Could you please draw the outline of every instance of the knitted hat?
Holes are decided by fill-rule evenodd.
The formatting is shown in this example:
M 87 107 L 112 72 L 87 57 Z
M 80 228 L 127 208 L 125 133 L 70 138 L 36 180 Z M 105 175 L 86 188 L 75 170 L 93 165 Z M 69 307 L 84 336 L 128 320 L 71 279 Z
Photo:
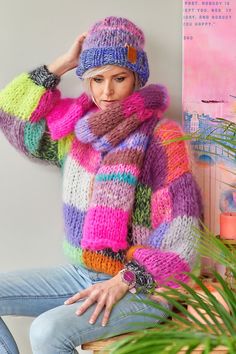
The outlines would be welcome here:
M 119 17 L 110 16 L 94 24 L 90 29 L 84 42 L 79 64 L 76 70 L 76 74 L 81 78 L 85 71 L 92 68 L 107 65 L 118 65 L 129 69 L 137 74 L 139 80 L 140 86 L 144 86 L 148 79 L 149 75 L 149 69 L 147 57 L 145 51 L 143 50 L 145 41 L 143 32 L 133 23 L 127 19 Z

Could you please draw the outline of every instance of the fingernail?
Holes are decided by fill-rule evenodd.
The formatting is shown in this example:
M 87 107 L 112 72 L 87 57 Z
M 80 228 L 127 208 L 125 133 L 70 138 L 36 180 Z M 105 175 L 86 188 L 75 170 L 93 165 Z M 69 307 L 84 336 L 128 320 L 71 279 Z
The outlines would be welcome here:
M 76 310 L 76 315 L 80 315 L 81 313 L 81 311 L 79 309 L 77 312 Z
M 106 323 L 102 323 L 102 326 L 105 327 L 106 325 Z
M 67 305 L 69 302 L 69 300 L 67 300 L 63 303 Z
M 93 322 L 95 321 L 91 320 L 88 322 L 93 325 L 95 323 Z

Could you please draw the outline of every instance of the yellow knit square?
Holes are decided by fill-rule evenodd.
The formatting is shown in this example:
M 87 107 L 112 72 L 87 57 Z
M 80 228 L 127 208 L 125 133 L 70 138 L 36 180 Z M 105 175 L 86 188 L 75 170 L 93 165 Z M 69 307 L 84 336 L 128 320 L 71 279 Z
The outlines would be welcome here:
M 0 93 L 0 108 L 6 113 L 15 116 L 20 119 L 25 120 L 29 120 L 32 113 L 36 108 L 42 96 L 46 90 L 44 87 L 36 85 L 30 78 L 27 73 L 23 73 L 15 79 L 3 89 Z
M 59 160 L 63 159 L 68 152 L 69 152 L 72 142 L 74 138 L 74 134 L 71 134 L 66 137 L 58 141 L 58 156 Z

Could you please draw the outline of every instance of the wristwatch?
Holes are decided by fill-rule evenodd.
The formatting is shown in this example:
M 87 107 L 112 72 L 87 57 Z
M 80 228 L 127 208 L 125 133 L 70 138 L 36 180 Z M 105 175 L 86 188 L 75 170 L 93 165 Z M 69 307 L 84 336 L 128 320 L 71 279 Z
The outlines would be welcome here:
M 136 273 L 131 270 L 125 269 L 125 268 L 120 271 L 120 273 L 122 282 L 123 282 L 128 285 L 130 293 L 136 293 L 136 288 L 135 290 L 136 282 Z

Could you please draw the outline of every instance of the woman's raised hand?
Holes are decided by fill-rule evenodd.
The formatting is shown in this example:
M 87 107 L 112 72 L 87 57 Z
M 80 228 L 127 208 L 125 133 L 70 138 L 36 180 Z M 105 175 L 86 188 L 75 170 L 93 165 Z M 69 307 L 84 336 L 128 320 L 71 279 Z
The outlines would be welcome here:
M 76 67 L 78 64 L 79 57 L 81 52 L 83 43 L 85 38 L 86 38 L 87 34 L 85 31 L 84 33 L 78 36 L 68 51 L 59 57 L 52 63 L 48 65 L 47 66 L 49 71 L 58 76 L 60 76 Z

